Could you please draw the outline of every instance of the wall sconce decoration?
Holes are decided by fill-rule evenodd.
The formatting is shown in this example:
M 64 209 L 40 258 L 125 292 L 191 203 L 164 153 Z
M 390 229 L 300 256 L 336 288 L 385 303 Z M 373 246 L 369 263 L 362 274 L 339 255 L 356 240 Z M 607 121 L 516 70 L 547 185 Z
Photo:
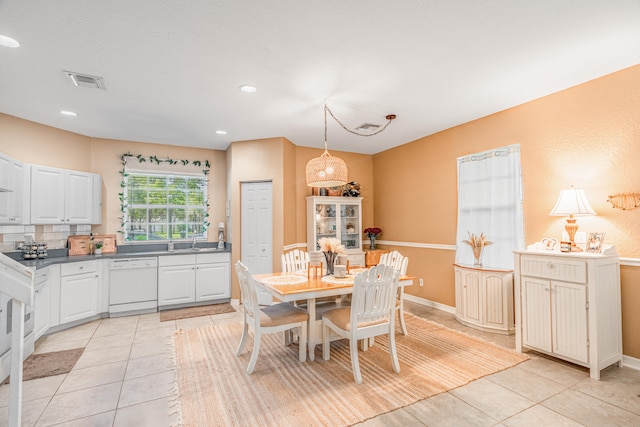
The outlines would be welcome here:
M 562 190 L 556 204 L 548 215 L 555 216 L 568 216 L 565 227 L 570 239 L 572 252 L 581 252 L 582 250 L 576 244 L 574 239 L 578 228 L 575 216 L 582 216 L 597 215 L 589 203 L 582 189 L 574 189 L 573 186 L 569 189 Z
M 640 206 L 640 193 L 617 193 L 608 196 L 607 202 L 611 204 L 613 208 L 618 208 L 623 210 L 632 209 Z

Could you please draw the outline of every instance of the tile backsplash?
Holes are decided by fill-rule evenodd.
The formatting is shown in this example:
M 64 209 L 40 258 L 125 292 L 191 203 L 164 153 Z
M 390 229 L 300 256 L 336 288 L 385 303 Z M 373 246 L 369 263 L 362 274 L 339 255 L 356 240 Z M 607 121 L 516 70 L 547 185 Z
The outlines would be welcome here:
M 48 249 L 66 248 L 67 244 L 67 237 L 75 235 L 83 235 L 91 233 L 91 225 L 5 225 L 0 227 L 0 252 L 9 252 L 16 251 L 21 246 L 25 239 L 25 235 L 31 235 L 34 241 L 47 243 Z

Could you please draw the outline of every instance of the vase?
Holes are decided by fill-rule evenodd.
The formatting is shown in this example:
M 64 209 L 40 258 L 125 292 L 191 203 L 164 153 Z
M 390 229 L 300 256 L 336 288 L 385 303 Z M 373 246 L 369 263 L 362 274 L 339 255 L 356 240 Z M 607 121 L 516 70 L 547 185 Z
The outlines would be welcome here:
M 375 243 L 376 235 L 374 234 L 369 234 L 370 244 L 369 249 L 374 250 L 376 249 Z
M 323 252 L 325 257 L 326 263 L 326 275 L 332 275 L 334 272 L 334 264 L 336 260 L 338 254 L 334 252 Z
M 482 258 L 483 248 L 482 246 L 478 246 L 476 247 L 472 247 L 473 251 L 474 259 L 474 267 L 482 267 Z

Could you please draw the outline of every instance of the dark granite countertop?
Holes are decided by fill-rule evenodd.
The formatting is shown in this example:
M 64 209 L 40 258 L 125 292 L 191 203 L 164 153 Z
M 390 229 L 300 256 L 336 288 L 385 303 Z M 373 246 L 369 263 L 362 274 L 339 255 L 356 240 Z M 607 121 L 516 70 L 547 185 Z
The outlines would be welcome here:
M 10 252 L 5 252 L 4 254 L 28 267 L 33 267 L 37 270 L 51 265 L 74 262 L 104 259 L 133 258 L 131 257 L 151 257 L 169 255 L 200 254 L 209 253 L 231 253 L 231 245 L 225 242 L 225 249 L 217 249 L 217 242 L 205 242 L 197 244 L 195 249 L 192 249 L 191 243 L 175 243 L 175 247 L 174 251 L 168 251 L 166 243 L 134 244 L 117 246 L 117 252 L 97 255 L 83 255 L 69 256 L 67 248 L 59 249 L 49 249 L 47 258 L 31 260 L 24 260 L 22 251 Z

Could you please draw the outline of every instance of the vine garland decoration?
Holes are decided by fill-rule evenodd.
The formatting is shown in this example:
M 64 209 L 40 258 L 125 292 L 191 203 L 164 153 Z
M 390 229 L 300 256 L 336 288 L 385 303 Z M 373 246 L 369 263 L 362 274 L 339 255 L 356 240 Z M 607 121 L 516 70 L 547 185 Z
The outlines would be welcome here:
M 122 190 L 118 194 L 121 205 L 121 228 L 118 232 L 123 234 L 127 223 L 125 219 L 125 212 L 128 207 L 125 198 L 124 190 L 126 185 L 126 179 L 128 175 L 126 172 L 126 167 L 128 160 L 137 159 L 139 163 L 143 163 L 148 162 L 157 164 L 166 163 L 170 165 L 181 165 L 185 166 L 191 164 L 197 167 L 203 167 L 202 172 L 207 178 L 210 171 L 210 164 L 209 160 L 202 161 L 200 160 L 194 160 L 190 161 L 185 159 L 177 160 L 169 158 L 160 158 L 153 155 L 146 157 L 141 154 L 135 155 L 129 152 L 118 156 L 122 164 L 122 168 L 119 172 L 122 177 L 120 185 Z M 210 203 L 207 195 L 204 202 L 205 208 L 204 221 L 202 231 L 205 232 L 210 225 L 209 218 L 209 213 Z

